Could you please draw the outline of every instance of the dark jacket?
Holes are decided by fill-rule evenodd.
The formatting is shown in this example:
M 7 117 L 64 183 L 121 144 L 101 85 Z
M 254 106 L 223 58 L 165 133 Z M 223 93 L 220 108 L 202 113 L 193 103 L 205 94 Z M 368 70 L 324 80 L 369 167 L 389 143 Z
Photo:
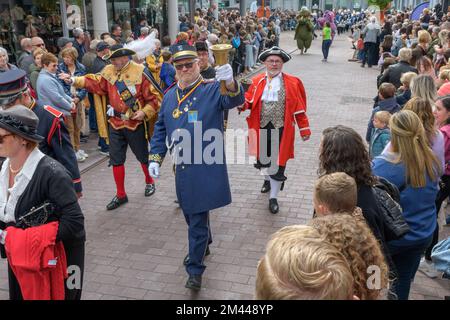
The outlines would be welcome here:
M 80 45 L 76 39 L 73 42 L 73 47 L 77 50 L 78 54 L 78 58 L 77 59 L 80 64 L 82 61 L 83 56 L 85 55 L 87 51 L 84 45 L 84 43 Z
M 49 201 L 56 206 L 55 214 L 49 216 L 48 222 L 55 221 L 59 221 L 59 227 L 56 240 L 63 241 L 65 247 L 69 247 L 78 245 L 84 242 L 86 238 L 84 223 L 84 217 L 78 202 L 73 186 L 72 180 L 66 170 L 60 163 L 48 156 L 44 156 L 40 161 L 33 176 L 16 205 L 15 212 L 15 220 L 17 221 L 34 207 L 38 207 L 46 201 Z
M 404 106 L 411 98 L 411 90 L 409 89 L 407 90 L 404 91 L 404 92 L 397 95 L 396 94 L 396 99 L 397 103 L 401 106 Z
M 100 73 L 104 68 L 107 64 L 107 62 L 99 57 L 97 56 L 94 60 L 92 67 L 92 69 L 90 73 L 97 74 L 95 73 Z
M 366 134 L 366 141 L 370 143 L 370 139 L 372 132 L 373 128 L 373 118 L 376 112 L 381 111 L 387 111 L 393 114 L 401 110 L 401 109 L 400 105 L 396 102 L 396 97 L 394 97 L 387 99 L 378 101 L 378 102 L 376 106 L 373 110 L 368 124 L 368 128 Z
M 408 72 L 413 72 L 418 73 L 417 69 L 415 68 L 405 61 L 401 61 L 396 64 L 392 65 L 387 68 L 383 74 L 380 79 L 380 83 L 386 82 L 391 83 L 398 89 L 401 85 L 400 79 L 402 74 Z
M 74 75 L 76 77 L 80 76 L 84 76 L 86 74 L 86 70 L 84 66 L 76 60 L 75 63 L 76 67 Z M 76 91 L 76 95 L 80 100 L 84 99 L 87 93 L 87 89 L 77 89 Z M 60 81 L 64 88 L 65 93 L 69 96 L 73 98 L 70 89 L 71 89 L 71 85 L 70 85 L 65 82 L 61 80 L 62 81 Z M 64 63 L 60 63 L 58 67 L 58 72 L 63 72 L 65 73 L 70 74 L 70 72 L 68 68 Z
M 64 121 L 63 115 L 57 110 L 53 110 L 36 101 L 31 109 L 39 117 L 39 124 L 37 130 L 39 135 L 43 136 L 45 139 L 39 143 L 39 149 L 45 154 L 56 160 L 64 166 L 70 175 L 76 192 L 82 192 L 82 187 L 79 169 L 75 154 L 71 143 L 70 136 Z

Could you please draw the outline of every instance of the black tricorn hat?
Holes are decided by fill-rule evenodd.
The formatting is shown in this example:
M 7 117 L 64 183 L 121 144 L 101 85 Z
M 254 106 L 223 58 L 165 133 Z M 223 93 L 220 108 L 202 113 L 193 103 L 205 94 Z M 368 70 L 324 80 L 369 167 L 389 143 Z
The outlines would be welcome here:
M 288 62 L 292 58 L 287 52 L 280 48 L 276 46 L 273 47 L 262 52 L 258 57 L 260 61 L 264 62 L 269 56 L 274 55 L 278 56 L 282 59 L 284 63 Z
M 6 130 L 27 140 L 38 142 L 42 141 L 45 138 L 37 134 L 37 128 L 39 123 L 39 119 L 33 111 L 22 105 L 16 105 L 5 110 L 0 108 L 0 127 Z
M 111 52 L 110 54 L 103 57 L 104 60 L 109 60 L 113 58 L 117 58 L 127 56 L 132 56 L 136 54 L 136 52 L 132 50 L 125 48 L 120 44 L 115 45 L 111 46 L 110 51 Z

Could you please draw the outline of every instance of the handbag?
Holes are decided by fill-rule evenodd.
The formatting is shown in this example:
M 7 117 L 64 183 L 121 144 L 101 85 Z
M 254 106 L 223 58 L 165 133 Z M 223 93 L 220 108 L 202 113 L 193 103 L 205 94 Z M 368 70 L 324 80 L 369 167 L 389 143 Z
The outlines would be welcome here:
M 29 227 L 34 227 L 39 226 L 44 224 L 48 222 L 49 217 L 55 213 L 55 206 L 51 202 L 45 201 L 43 204 L 37 207 L 32 207 L 29 212 L 19 218 L 15 226 L 19 228 L 25 229 Z
M 376 199 L 386 228 L 389 234 L 393 235 L 395 239 L 388 239 L 391 240 L 395 240 L 400 238 L 410 231 L 410 228 L 405 219 L 402 212 L 402 209 L 399 203 L 400 201 L 400 193 L 397 187 L 382 177 L 378 177 L 378 182 L 374 185 L 373 190 Z

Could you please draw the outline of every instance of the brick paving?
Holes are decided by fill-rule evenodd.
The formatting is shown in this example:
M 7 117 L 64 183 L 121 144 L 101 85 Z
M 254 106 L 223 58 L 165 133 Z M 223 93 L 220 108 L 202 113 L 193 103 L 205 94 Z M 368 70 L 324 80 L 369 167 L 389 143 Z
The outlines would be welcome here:
M 80 203 L 85 214 L 88 240 L 86 246 L 86 266 L 83 299 L 252 299 L 254 289 L 256 266 L 270 235 L 281 227 L 291 224 L 304 224 L 310 219 L 313 211 L 312 200 L 313 184 L 317 176 L 318 148 L 322 131 L 329 126 L 344 124 L 354 128 L 364 135 L 372 104 L 371 100 L 376 94 L 376 69 L 361 69 L 357 63 L 347 61 L 351 56 L 350 44 L 345 36 L 340 36 L 334 42 L 330 52 L 329 63 L 321 63 L 320 41 L 315 40 L 311 49 L 306 55 L 301 56 L 296 52 L 292 61 L 285 65 L 285 71 L 300 77 L 304 83 L 308 97 L 308 112 L 313 134 L 309 142 L 301 142 L 299 138 L 296 143 L 296 158 L 288 163 L 287 170 L 288 181 L 279 198 L 281 209 L 277 215 L 272 215 L 268 210 L 268 196 L 258 192 L 263 181 L 251 164 L 232 164 L 228 166 L 234 203 L 211 213 L 211 223 L 214 241 L 211 247 L 211 255 L 206 258 L 207 267 L 202 290 L 196 295 L 183 287 L 187 277 L 182 262 L 187 250 L 187 229 L 182 213 L 175 203 L 175 187 L 169 159 L 163 164 L 161 178 L 157 182 L 157 192 L 150 198 L 144 198 L 144 179 L 139 166 L 130 152 L 126 168 L 126 187 L 130 202 L 117 210 L 108 213 L 105 207 L 114 194 L 115 189 L 111 170 L 105 161 L 83 175 L 84 196 Z M 428 279 L 419 272 L 411 292 L 411 299 L 441 299 L 445 295 L 450 295 L 450 281 Z M 8 297 L 8 289 L 5 263 L 0 264 L 0 300 Z M 229 129 L 246 128 L 245 117 L 232 110 L 229 123 Z M 289 51 L 296 50 L 292 32 L 282 34 L 281 46 Z M 449 227 L 444 227 L 447 237 Z

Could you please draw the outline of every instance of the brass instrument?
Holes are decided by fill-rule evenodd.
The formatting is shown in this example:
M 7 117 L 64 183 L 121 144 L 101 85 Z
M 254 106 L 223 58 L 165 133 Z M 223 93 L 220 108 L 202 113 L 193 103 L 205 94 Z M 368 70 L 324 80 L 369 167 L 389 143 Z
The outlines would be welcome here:
M 215 58 L 216 65 L 220 66 L 224 65 L 228 63 L 228 58 L 229 52 L 232 48 L 232 44 L 219 44 L 211 46 L 211 50 L 213 51 Z M 225 81 L 221 81 L 221 94 L 225 96 L 228 92 Z

